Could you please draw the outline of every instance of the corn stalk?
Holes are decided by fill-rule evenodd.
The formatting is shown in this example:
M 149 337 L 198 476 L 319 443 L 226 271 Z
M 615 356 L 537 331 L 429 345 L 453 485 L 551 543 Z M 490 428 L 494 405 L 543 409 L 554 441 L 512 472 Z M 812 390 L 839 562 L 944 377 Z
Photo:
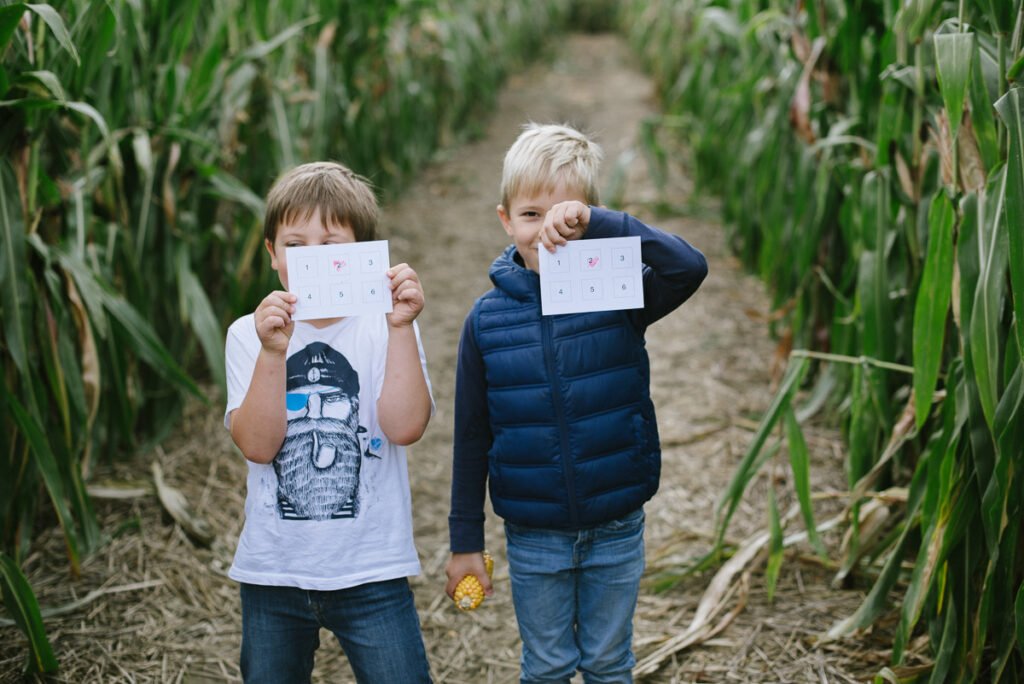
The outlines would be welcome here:
M 837 623 L 827 636 L 835 639 L 872 624 L 884 611 L 900 611 L 889 676 L 903 676 L 908 645 L 918 633 L 931 636 L 931 681 L 1020 681 L 1024 676 L 1024 596 L 1020 519 L 1024 509 L 1024 172 L 1024 89 L 1018 82 L 1024 68 L 1021 0 L 907 0 L 812 0 L 654 0 L 626 2 L 623 24 L 660 85 L 668 113 L 661 123 L 693 152 L 699 188 L 721 195 L 730 239 L 747 266 L 763 278 L 780 313 L 779 335 L 794 342 L 790 369 L 720 505 L 719 549 L 734 508 L 773 447 L 787 445 L 806 527 L 815 527 L 801 421 L 822 407 L 842 426 L 847 446 L 849 543 L 837 551 L 841 577 L 868 570 L 878 580 L 859 611 Z M 867 538 L 868 502 L 890 487 L 906 488 L 907 495 L 892 505 L 896 527 L 882 540 Z

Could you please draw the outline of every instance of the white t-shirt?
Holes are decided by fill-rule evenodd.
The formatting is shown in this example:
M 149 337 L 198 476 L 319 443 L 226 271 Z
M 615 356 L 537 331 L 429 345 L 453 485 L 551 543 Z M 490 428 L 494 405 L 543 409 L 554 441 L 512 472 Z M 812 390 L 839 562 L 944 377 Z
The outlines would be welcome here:
M 376 404 L 383 386 L 388 334 L 385 316 L 347 317 L 322 329 L 298 320 L 287 350 L 287 388 L 288 434 L 272 464 L 248 463 L 245 521 L 229 576 L 239 582 L 264 585 L 291 586 L 314 590 L 332 590 L 418 574 L 421 568 L 413 541 L 410 494 L 405 448 L 390 443 L 378 425 Z M 229 427 L 230 413 L 240 406 L 248 390 L 261 346 L 252 313 L 231 324 L 226 339 L 227 401 L 224 424 Z M 421 364 L 430 389 L 425 357 L 417 326 L 416 335 Z

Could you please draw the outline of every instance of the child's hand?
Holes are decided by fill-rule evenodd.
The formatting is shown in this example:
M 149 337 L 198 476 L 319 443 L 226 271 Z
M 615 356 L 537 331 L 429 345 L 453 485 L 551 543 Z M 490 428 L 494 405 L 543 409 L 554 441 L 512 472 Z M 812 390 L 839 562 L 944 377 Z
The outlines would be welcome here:
M 567 243 L 567 241 L 581 238 L 585 232 L 590 218 L 590 207 L 584 203 L 574 200 L 556 203 L 546 214 L 539 236 L 540 241 L 549 252 L 554 252 L 556 247 Z
M 454 598 L 455 588 L 462 578 L 469 574 L 476 576 L 484 590 L 485 596 L 489 597 L 493 595 L 493 589 L 491 580 L 485 569 L 483 551 L 468 553 L 453 553 L 446 566 L 446 572 L 448 579 L 445 589 L 448 598 Z
M 416 273 L 407 263 L 401 263 L 389 269 L 387 273 L 390 279 L 389 286 L 392 292 L 393 312 L 387 315 L 390 327 L 400 327 L 410 325 L 422 310 L 424 306 L 424 294 Z
M 273 291 L 263 299 L 256 309 L 254 317 L 257 332 L 263 348 L 269 352 L 282 353 L 286 352 L 294 327 L 294 322 L 291 317 L 295 310 L 296 295 L 285 291 Z

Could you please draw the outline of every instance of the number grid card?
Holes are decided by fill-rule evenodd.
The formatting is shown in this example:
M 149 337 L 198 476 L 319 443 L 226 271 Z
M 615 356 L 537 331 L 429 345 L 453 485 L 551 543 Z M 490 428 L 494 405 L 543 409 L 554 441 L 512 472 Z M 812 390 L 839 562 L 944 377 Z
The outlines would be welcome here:
M 288 247 L 286 253 L 289 291 L 298 297 L 294 319 L 303 320 L 389 313 L 393 310 L 391 294 L 386 273 L 389 267 L 388 240 L 314 246 Z
M 546 315 L 639 308 L 643 308 L 642 267 L 639 235 L 630 237 L 572 240 L 552 253 L 542 246 L 538 247 L 542 313 Z

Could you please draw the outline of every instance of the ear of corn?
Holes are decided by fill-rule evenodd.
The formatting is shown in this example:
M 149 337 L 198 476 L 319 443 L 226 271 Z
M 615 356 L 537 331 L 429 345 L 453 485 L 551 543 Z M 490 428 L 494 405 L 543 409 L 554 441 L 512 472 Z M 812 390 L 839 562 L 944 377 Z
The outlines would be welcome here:
M 453 597 L 456 605 L 460 610 L 467 611 L 473 610 L 480 606 L 484 599 L 484 588 L 475 575 L 468 574 L 460 580 L 455 589 Z M 488 577 L 492 577 L 493 569 L 493 557 L 487 552 L 483 552 L 485 567 Z

